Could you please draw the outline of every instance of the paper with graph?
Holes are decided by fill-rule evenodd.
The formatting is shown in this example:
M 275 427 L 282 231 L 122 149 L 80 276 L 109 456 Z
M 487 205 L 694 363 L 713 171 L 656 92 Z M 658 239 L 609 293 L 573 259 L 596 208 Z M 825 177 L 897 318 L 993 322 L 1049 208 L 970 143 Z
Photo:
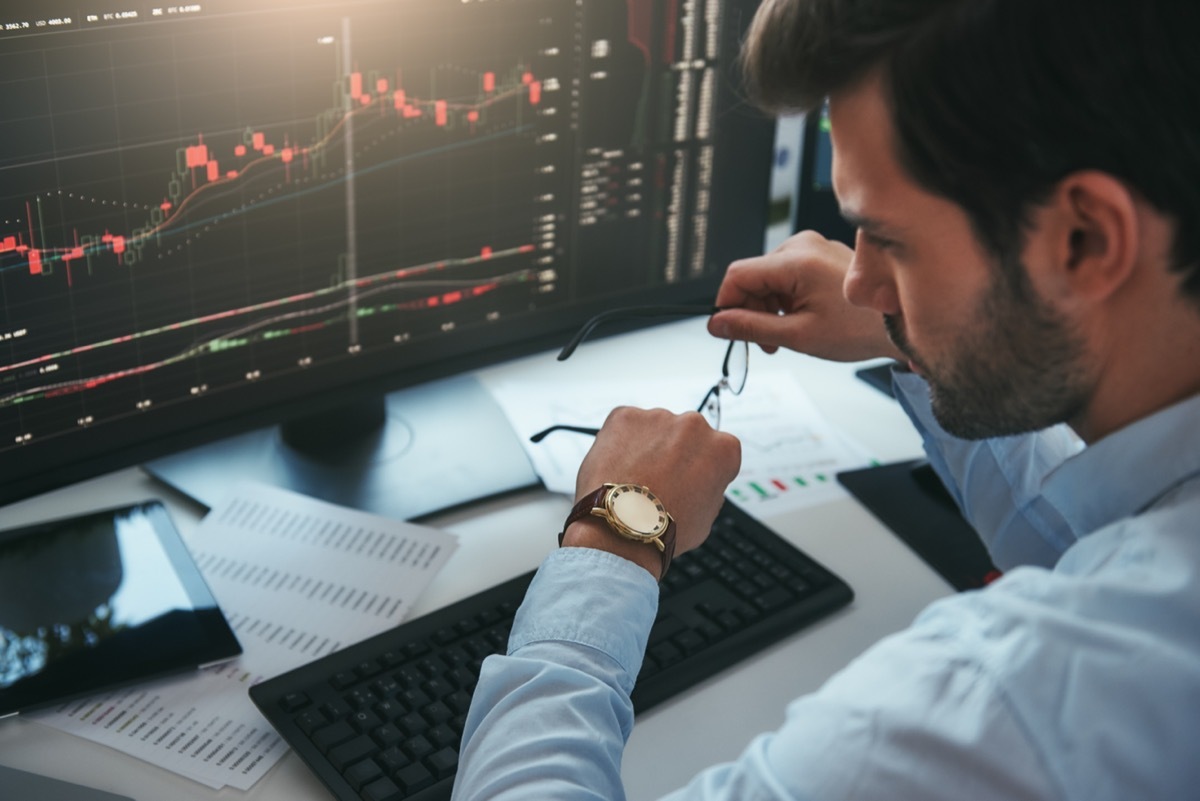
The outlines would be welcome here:
M 873 461 L 865 449 L 830 424 L 813 403 L 794 374 L 783 371 L 753 370 L 742 396 L 722 398 L 722 428 L 738 436 L 743 448 L 742 470 L 726 492 L 729 498 L 752 510 L 769 506 L 772 513 L 825 502 L 846 495 L 835 478 L 837 472 L 869 465 Z M 554 424 L 599 427 L 612 408 L 622 405 L 665 408 L 677 412 L 695 410 L 711 382 L 675 379 L 638 382 L 588 381 L 557 382 L 496 378 L 483 381 L 523 441 L 536 471 L 550 490 L 574 495 L 576 472 L 593 439 L 589 436 L 566 432 L 556 433 L 537 444 L 527 442 L 530 435 Z

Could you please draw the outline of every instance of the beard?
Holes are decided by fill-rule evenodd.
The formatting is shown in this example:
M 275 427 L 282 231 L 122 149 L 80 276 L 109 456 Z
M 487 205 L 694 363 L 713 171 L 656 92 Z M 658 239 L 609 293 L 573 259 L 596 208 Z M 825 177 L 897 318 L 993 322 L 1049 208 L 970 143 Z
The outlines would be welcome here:
M 956 336 L 946 354 L 933 364 L 926 361 L 910 346 L 900 317 L 885 314 L 884 325 L 894 344 L 919 367 L 929 386 L 934 417 L 949 434 L 966 439 L 983 439 L 1035 431 L 1079 417 L 1089 397 L 1083 366 L 1084 341 L 1060 315 L 1032 292 L 1025 279 L 1024 268 L 1017 265 L 1018 281 L 997 278 L 974 312 L 975 325 Z

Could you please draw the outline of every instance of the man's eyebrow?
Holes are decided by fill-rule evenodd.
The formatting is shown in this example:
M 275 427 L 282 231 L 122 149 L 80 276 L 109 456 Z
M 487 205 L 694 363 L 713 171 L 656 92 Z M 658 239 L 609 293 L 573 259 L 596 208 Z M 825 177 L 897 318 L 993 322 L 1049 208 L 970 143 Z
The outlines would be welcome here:
M 839 210 L 842 217 L 848 224 L 869 234 L 880 235 L 895 235 L 900 232 L 897 228 L 883 221 L 860 214 L 843 208 Z

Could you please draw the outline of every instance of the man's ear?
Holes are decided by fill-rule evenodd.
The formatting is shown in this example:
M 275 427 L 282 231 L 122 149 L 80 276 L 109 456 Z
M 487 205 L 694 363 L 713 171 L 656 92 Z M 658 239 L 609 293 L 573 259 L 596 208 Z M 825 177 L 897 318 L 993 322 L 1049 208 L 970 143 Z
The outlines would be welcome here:
M 1060 292 L 1080 300 L 1098 301 L 1109 297 L 1131 277 L 1138 262 L 1140 241 L 1139 218 L 1136 198 L 1125 184 L 1107 173 L 1090 170 L 1072 173 L 1060 181 L 1037 216 L 1040 237 L 1051 237 L 1040 250 L 1050 259 L 1043 276 Z

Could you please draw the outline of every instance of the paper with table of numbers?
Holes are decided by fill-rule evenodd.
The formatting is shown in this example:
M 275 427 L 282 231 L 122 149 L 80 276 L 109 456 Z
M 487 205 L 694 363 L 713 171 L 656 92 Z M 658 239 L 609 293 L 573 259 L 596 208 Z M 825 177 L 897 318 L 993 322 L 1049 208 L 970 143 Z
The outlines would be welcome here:
M 86 698 L 30 715 L 31 719 L 117 749 L 217 789 L 227 786 L 248 790 L 288 749 L 247 696 L 249 686 L 401 623 L 427 585 L 457 548 L 457 538 L 447 532 L 363 513 L 271 487 L 252 485 L 243 488 L 209 513 L 184 539 L 245 651 L 238 659 L 181 677 L 168 678 Z

